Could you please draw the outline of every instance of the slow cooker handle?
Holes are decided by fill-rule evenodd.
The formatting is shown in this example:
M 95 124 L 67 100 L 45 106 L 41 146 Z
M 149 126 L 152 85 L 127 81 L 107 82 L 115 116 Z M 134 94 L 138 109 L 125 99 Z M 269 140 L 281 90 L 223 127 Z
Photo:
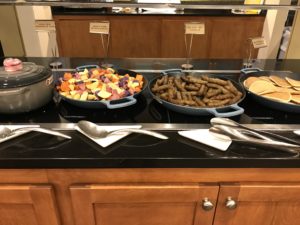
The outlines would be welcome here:
M 235 104 L 228 106 L 234 110 L 235 111 L 227 112 L 218 112 L 217 109 L 211 108 L 213 109 L 206 109 L 208 112 L 216 116 L 217 117 L 231 117 L 235 116 L 240 115 L 243 113 L 244 113 L 244 109 L 236 104 Z

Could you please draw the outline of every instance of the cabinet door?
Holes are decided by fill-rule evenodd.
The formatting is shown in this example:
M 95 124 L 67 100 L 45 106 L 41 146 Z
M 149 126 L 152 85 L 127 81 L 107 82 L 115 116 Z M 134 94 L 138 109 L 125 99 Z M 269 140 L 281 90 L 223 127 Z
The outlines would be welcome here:
M 60 225 L 54 201 L 53 191 L 50 186 L 45 186 L 41 185 L 35 186 L 30 186 L 20 185 L 12 186 L 0 185 L 0 224 L 3 225 Z
M 265 185 L 227 185 L 221 186 L 217 208 L 215 221 L 215 225 L 267 225 L 300 225 L 300 184 L 285 184 L 281 185 L 275 184 L 276 185 L 267 184 Z M 230 197 L 233 201 L 229 202 L 227 197 Z
M 73 186 L 70 188 L 74 214 L 76 225 L 168 225 L 212 225 L 215 206 L 211 210 L 206 211 L 202 208 L 202 204 L 203 199 L 207 198 L 215 205 L 219 187 L 214 185 L 206 186 L 195 184 L 165 185 L 161 184 L 133 185 L 116 185 L 97 185 Z
M 122 16 L 118 17 L 110 17 L 111 31 L 111 40 L 109 52 L 109 57 L 116 58 L 132 57 L 151 58 L 151 57 L 155 58 L 160 57 L 160 22 L 158 19 L 146 17 L 131 17 Z
M 211 27 L 211 22 L 207 19 L 201 17 L 196 19 L 190 20 L 176 19 L 178 20 L 171 20 L 163 19 L 162 22 L 161 45 L 161 53 L 163 58 L 186 58 L 187 54 L 186 47 L 188 47 L 191 39 L 190 35 L 188 35 L 187 40 L 187 46 L 185 44 L 184 33 L 185 35 L 185 23 L 193 21 L 194 22 L 200 22 L 204 23 L 205 27 L 205 34 L 201 35 L 193 35 L 191 54 L 191 58 L 208 58 Z
M 248 57 L 249 45 L 248 39 L 261 36 L 264 22 L 264 17 L 260 17 L 242 18 L 237 19 L 236 17 L 232 18 L 230 17 L 226 18 L 222 17 L 221 19 L 212 19 L 212 31 L 211 37 L 209 58 L 221 58 L 230 59 L 237 58 L 239 59 Z M 252 52 L 252 57 L 256 58 L 257 54 L 257 50 Z
M 90 22 L 98 22 L 106 19 L 101 17 L 97 20 L 92 20 L 64 19 L 56 20 L 57 33 L 57 37 L 59 49 L 60 56 L 69 57 L 101 57 L 105 56 L 105 52 L 102 46 L 101 38 L 99 34 L 89 33 L 89 26 Z M 104 37 L 104 41 L 106 41 L 106 37 Z

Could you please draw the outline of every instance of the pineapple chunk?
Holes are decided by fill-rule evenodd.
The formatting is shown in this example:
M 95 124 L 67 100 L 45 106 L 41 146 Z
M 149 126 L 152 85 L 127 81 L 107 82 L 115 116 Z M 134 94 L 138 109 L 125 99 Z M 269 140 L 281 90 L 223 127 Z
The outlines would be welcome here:
M 80 100 L 86 101 L 88 96 L 88 92 L 85 91 L 85 93 L 84 91 L 80 97 Z
M 97 100 L 97 97 L 96 96 L 92 94 L 88 94 L 87 99 L 90 100 Z
M 77 79 L 72 78 L 68 80 L 69 85 L 70 84 L 74 84 L 76 80 Z
M 80 99 L 80 94 L 78 93 L 74 95 L 73 98 L 73 99 L 78 100 Z
M 75 85 L 71 84 L 70 83 L 69 87 L 72 92 L 75 88 Z
M 101 98 L 105 99 L 109 98 L 112 94 L 109 92 L 101 90 L 97 95 Z
M 75 96 L 77 93 L 77 91 L 73 90 L 74 91 L 70 91 L 70 95 L 73 96 Z

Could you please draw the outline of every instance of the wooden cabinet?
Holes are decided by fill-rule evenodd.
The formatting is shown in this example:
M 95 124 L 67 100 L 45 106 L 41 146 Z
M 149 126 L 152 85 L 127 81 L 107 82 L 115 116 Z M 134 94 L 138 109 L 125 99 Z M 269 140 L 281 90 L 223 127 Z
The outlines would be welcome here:
M 128 225 L 126 224 L 136 225 L 140 224 L 147 225 L 184 225 L 188 224 L 203 225 L 212 225 L 215 207 L 206 212 L 202 207 L 202 201 L 206 198 L 210 200 L 215 206 L 219 187 L 215 185 L 183 184 L 128 184 L 126 185 L 114 184 L 109 185 L 93 185 L 73 186 L 70 188 L 75 220 L 76 225 Z
M 191 39 L 191 35 L 187 36 L 187 45 L 185 45 L 184 30 L 185 23 L 191 21 L 196 22 L 200 22 L 204 23 L 205 27 L 205 35 L 194 35 L 192 41 L 191 58 L 208 58 L 209 52 L 210 52 L 209 45 L 210 40 L 211 28 L 212 21 L 203 17 L 198 18 L 190 19 L 162 19 L 161 53 L 162 58 L 185 58 L 187 55 L 187 49 L 189 48 L 189 44 Z
M 300 208 L 300 184 L 258 184 L 260 185 L 251 184 L 249 185 L 221 185 L 220 189 L 219 202 L 218 202 L 214 225 L 224 225 L 228 224 L 233 225 L 254 225 L 296 225 L 300 224 L 300 216 L 299 212 Z M 236 203 L 236 208 L 234 207 Z M 227 202 L 232 201 L 234 202 Z
M 50 186 L 42 185 L 0 185 L 0 225 L 59 225 L 59 221 L 52 188 Z
M 132 57 L 141 58 L 156 58 L 160 57 L 160 20 L 155 18 L 155 17 L 151 19 L 147 17 L 146 18 L 126 17 L 110 17 L 111 33 L 111 40 L 109 53 L 109 57 L 116 58 Z
M 203 22 L 205 25 L 205 35 L 194 35 L 191 55 L 192 58 L 247 58 L 247 38 L 261 36 L 264 22 L 264 17 L 260 16 L 235 17 L 225 16 L 226 17 L 202 16 L 123 16 L 113 15 L 111 16 L 55 16 L 56 28 L 60 55 L 68 57 L 102 57 L 105 55 L 102 45 L 101 39 L 99 34 L 93 34 L 89 33 L 89 22 L 110 21 L 110 40 L 109 57 L 114 58 L 186 58 L 186 50 L 184 38 L 184 24 L 187 22 Z M 257 53 L 257 51 L 253 53 L 254 58 Z
M 298 212 L 300 208 L 300 169 L 295 168 L 287 169 L 242 169 L 219 168 L 185 169 L 136 169 L 54 169 L 44 170 L 40 169 L 28 170 L 0 170 L 0 225 L 59 225 L 59 213 L 62 225 L 181 225 L 296 225 L 300 224 L 300 217 Z M 206 198 L 212 203 L 213 207 L 206 211 L 203 207 Z M 55 204 L 55 197 L 57 201 L 57 210 Z M 32 182 L 36 185 L 27 185 Z

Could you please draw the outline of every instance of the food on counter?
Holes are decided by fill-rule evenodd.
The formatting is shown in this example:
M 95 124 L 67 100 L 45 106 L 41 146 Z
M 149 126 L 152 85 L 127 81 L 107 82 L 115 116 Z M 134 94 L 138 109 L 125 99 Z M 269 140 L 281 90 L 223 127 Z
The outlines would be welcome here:
M 296 103 L 299 104 L 300 104 L 300 95 L 291 95 L 291 101 Z
M 300 81 L 296 80 L 286 77 L 285 79 L 287 80 L 287 81 L 291 86 L 300 88 Z
M 264 76 L 254 77 L 248 77 L 244 82 L 244 86 L 250 91 L 261 96 L 277 101 L 283 102 L 285 103 L 300 104 L 300 81 L 296 80 L 286 77 L 284 79 L 278 76 L 272 75 L 268 77 Z
M 6 58 L 3 62 L 4 67 L 5 71 L 9 72 L 13 72 L 18 71 L 23 69 L 23 65 L 22 61 L 16 58 Z
M 82 72 L 70 73 L 65 73 L 62 79 L 60 79 L 60 83 L 56 87 L 59 93 L 65 97 L 77 100 L 88 101 L 115 100 L 132 95 L 141 91 L 143 87 L 143 76 L 138 74 L 136 77 L 129 76 L 128 74 L 124 75 L 120 75 L 116 73 L 113 69 L 109 68 L 105 69 L 96 68 L 89 70 L 86 69 Z
M 271 82 L 264 80 L 259 80 L 259 79 L 255 81 L 249 86 L 249 89 L 250 91 L 261 95 L 264 94 L 275 92 L 276 88 Z
M 272 92 L 270 93 L 262 94 L 262 96 L 272 99 L 279 101 L 288 103 L 291 99 L 292 98 L 290 93 L 288 92 Z
M 281 78 L 277 76 L 272 75 L 268 77 L 270 78 L 270 80 L 274 82 L 277 86 L 282 87 L 288 88 L 291 87 L 290 83 L 289 83 L 284 79 Z
M 205 75 L 198 77 L 189 75 L 187 76 L 176 77 L 172 76 L 164 76 L 156 81 L 156 82 L 152 88 L 152 92 L 158 97 L 169 102 L 180 105 L 196 107 L 221 107 L 233 104 L 240 100 L 243 94 L 233 85 L 231 81 L 227 80 L 223 80 L 218 78 L 212 78 Z

